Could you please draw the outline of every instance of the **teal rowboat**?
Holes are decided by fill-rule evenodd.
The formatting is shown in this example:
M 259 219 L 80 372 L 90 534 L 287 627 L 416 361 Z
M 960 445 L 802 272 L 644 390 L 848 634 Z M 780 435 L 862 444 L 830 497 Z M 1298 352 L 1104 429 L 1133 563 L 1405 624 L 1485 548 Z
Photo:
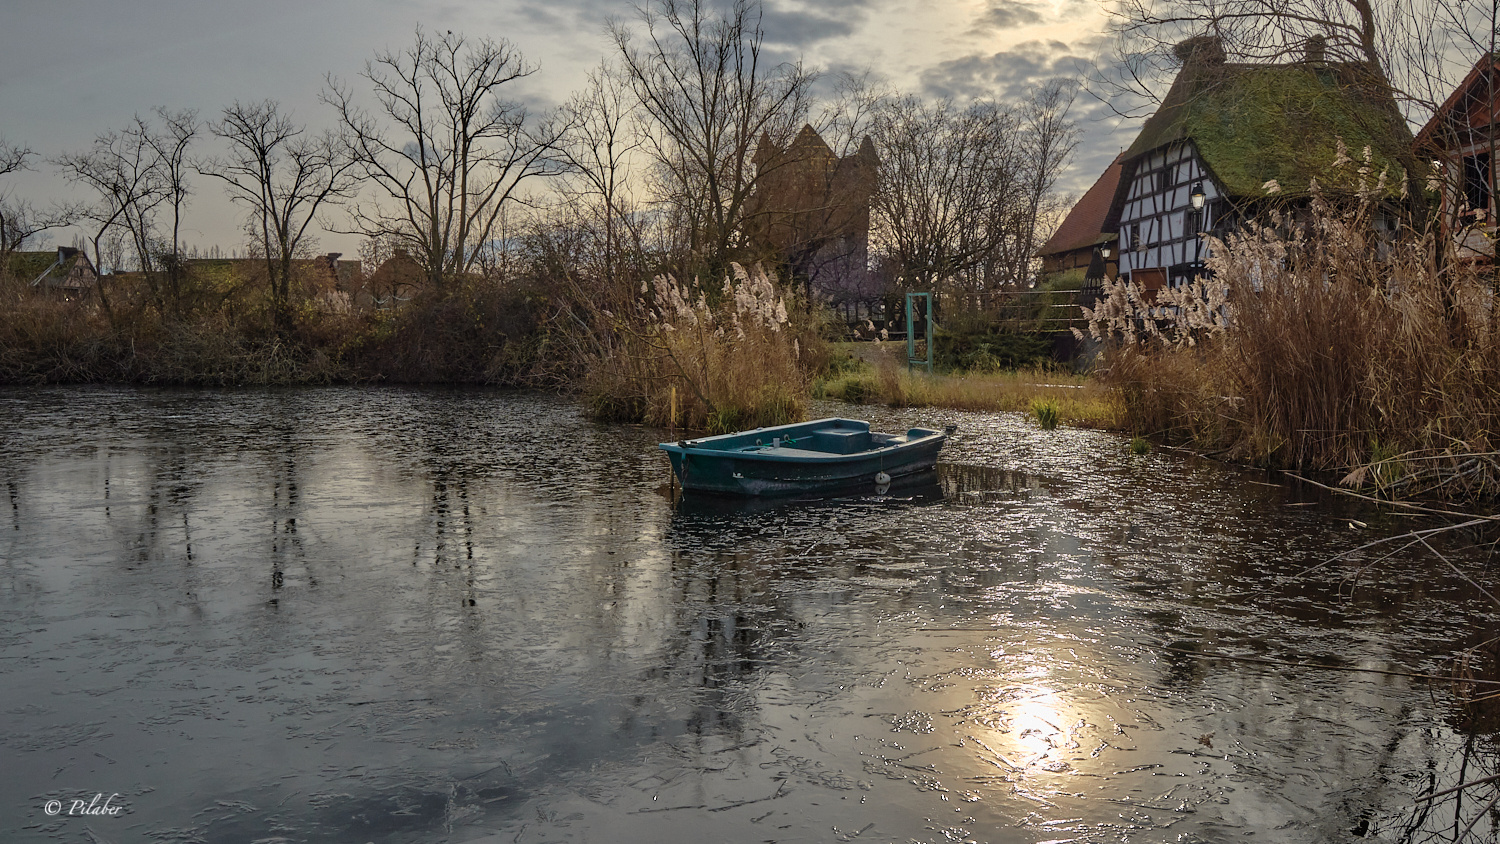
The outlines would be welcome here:
M 837 418 L 824 419 L 659 445 L 669 455 L 674 473 L 685 490 L 742 496 L 778 496 L 820 493 L 893 483 L 895 479 L 932 469 L 947 435 L 941 431 L 912 427 L 903 436 L 871 432 L 868 422 Z

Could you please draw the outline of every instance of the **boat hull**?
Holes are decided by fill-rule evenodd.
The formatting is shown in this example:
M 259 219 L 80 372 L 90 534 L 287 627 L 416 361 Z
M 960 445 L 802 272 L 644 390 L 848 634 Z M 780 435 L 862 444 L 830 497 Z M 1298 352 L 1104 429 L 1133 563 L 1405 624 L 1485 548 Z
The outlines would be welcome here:
M 869 433 L 868 423 L 840 419 L 828 419 L 695 440 L 659 444 L 668 453 L 674 473 L 685 490 L 722 495 L 758 497 L 808 495 L 871 487 L 932 469 L 947 435 L 937 431 L 913 427 L 904 436 Z

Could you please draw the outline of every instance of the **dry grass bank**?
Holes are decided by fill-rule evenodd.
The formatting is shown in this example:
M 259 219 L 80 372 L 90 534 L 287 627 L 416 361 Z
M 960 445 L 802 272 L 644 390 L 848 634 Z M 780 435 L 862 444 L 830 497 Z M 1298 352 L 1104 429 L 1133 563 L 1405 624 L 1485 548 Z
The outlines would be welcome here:
M 910 371 L 898 360 L 904 348 L 893 344 L 860 344 L 861 359 L 841 371 L 819 379 L 812 384 L 813 396 L 866 404 L 883 404 L 899 407 L 940 407 L 966 410 L 1023 412 L 1037 415 L 1038 406 L 1053 408 L 1062 424 L 1088 428 L 1119 429 L 1125 425 L 1124 408 L 1115 390 L 1092 378 L 1064 372 L 1036 369 L 1002 373 L 934 375 Z

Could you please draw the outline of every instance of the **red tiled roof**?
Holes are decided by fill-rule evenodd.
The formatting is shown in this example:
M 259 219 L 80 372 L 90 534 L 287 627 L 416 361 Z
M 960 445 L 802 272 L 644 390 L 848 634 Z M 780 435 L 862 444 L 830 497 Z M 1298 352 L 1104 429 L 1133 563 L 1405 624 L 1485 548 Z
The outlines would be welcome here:
M 1038 256 L 1058 254 L 1092 246 L 1101 241 L 1103 234 L 1102 230 L 1120 179 L 1124 154 L 1120 154 L 1092 186 L 1072 208 L 1057 230 L 1037 252 Z
M 1473 90 L 1477 89 L 1489 69 L 1500 66 L 1500 56 L 1486 54 L 1479 59 L 1465 78 L 1455 89 L 1443 104 L 1438 107 L 1430 119 L 1417 134 L 1414 145 L 1416 149 L 1441 147 L 1443 143 L 1440 137 L 1448 122 L 1452 120 L 1462 100 Z

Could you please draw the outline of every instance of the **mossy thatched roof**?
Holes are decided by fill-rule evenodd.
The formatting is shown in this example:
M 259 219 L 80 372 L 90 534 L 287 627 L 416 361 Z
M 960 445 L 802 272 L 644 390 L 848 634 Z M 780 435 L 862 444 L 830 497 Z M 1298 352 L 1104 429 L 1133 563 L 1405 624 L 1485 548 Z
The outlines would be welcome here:
M 258 278 L 265 278 L 264 259 L 230 258 L 190 258 L 183 261 L 184 268 L 196 279 L 214 289 L 227 290 Z
M 1390 188 L 1399 189 L 1399 157 L 1411 147 L 1412 135 L 1390 95 L 1361 65 L 1313 63 L 1262 65 L 1191 62 L 1183 67 L 1163 103 L 1124 155 L 1130 160 L 1171 142 L 1191 140 L 1211 172 L 1231 197 L 1264 198 L 1266 181 L 1277 180 L 1283 197 L 1305 194 L 1314 176 L 1322 186 L 1334 189 L 1354 186 L 1366 145 L 1371 148 L 1372 174 L 1388 166 Z M 1340 138 L 1355 165 L 1333 169 Z
M 57 250 L 45 250 L 43 251 L 18 251 L 10 253 L 6 258 L 5 272 L 13 278 L 28 282 L 33 281 L 57 261 Z

